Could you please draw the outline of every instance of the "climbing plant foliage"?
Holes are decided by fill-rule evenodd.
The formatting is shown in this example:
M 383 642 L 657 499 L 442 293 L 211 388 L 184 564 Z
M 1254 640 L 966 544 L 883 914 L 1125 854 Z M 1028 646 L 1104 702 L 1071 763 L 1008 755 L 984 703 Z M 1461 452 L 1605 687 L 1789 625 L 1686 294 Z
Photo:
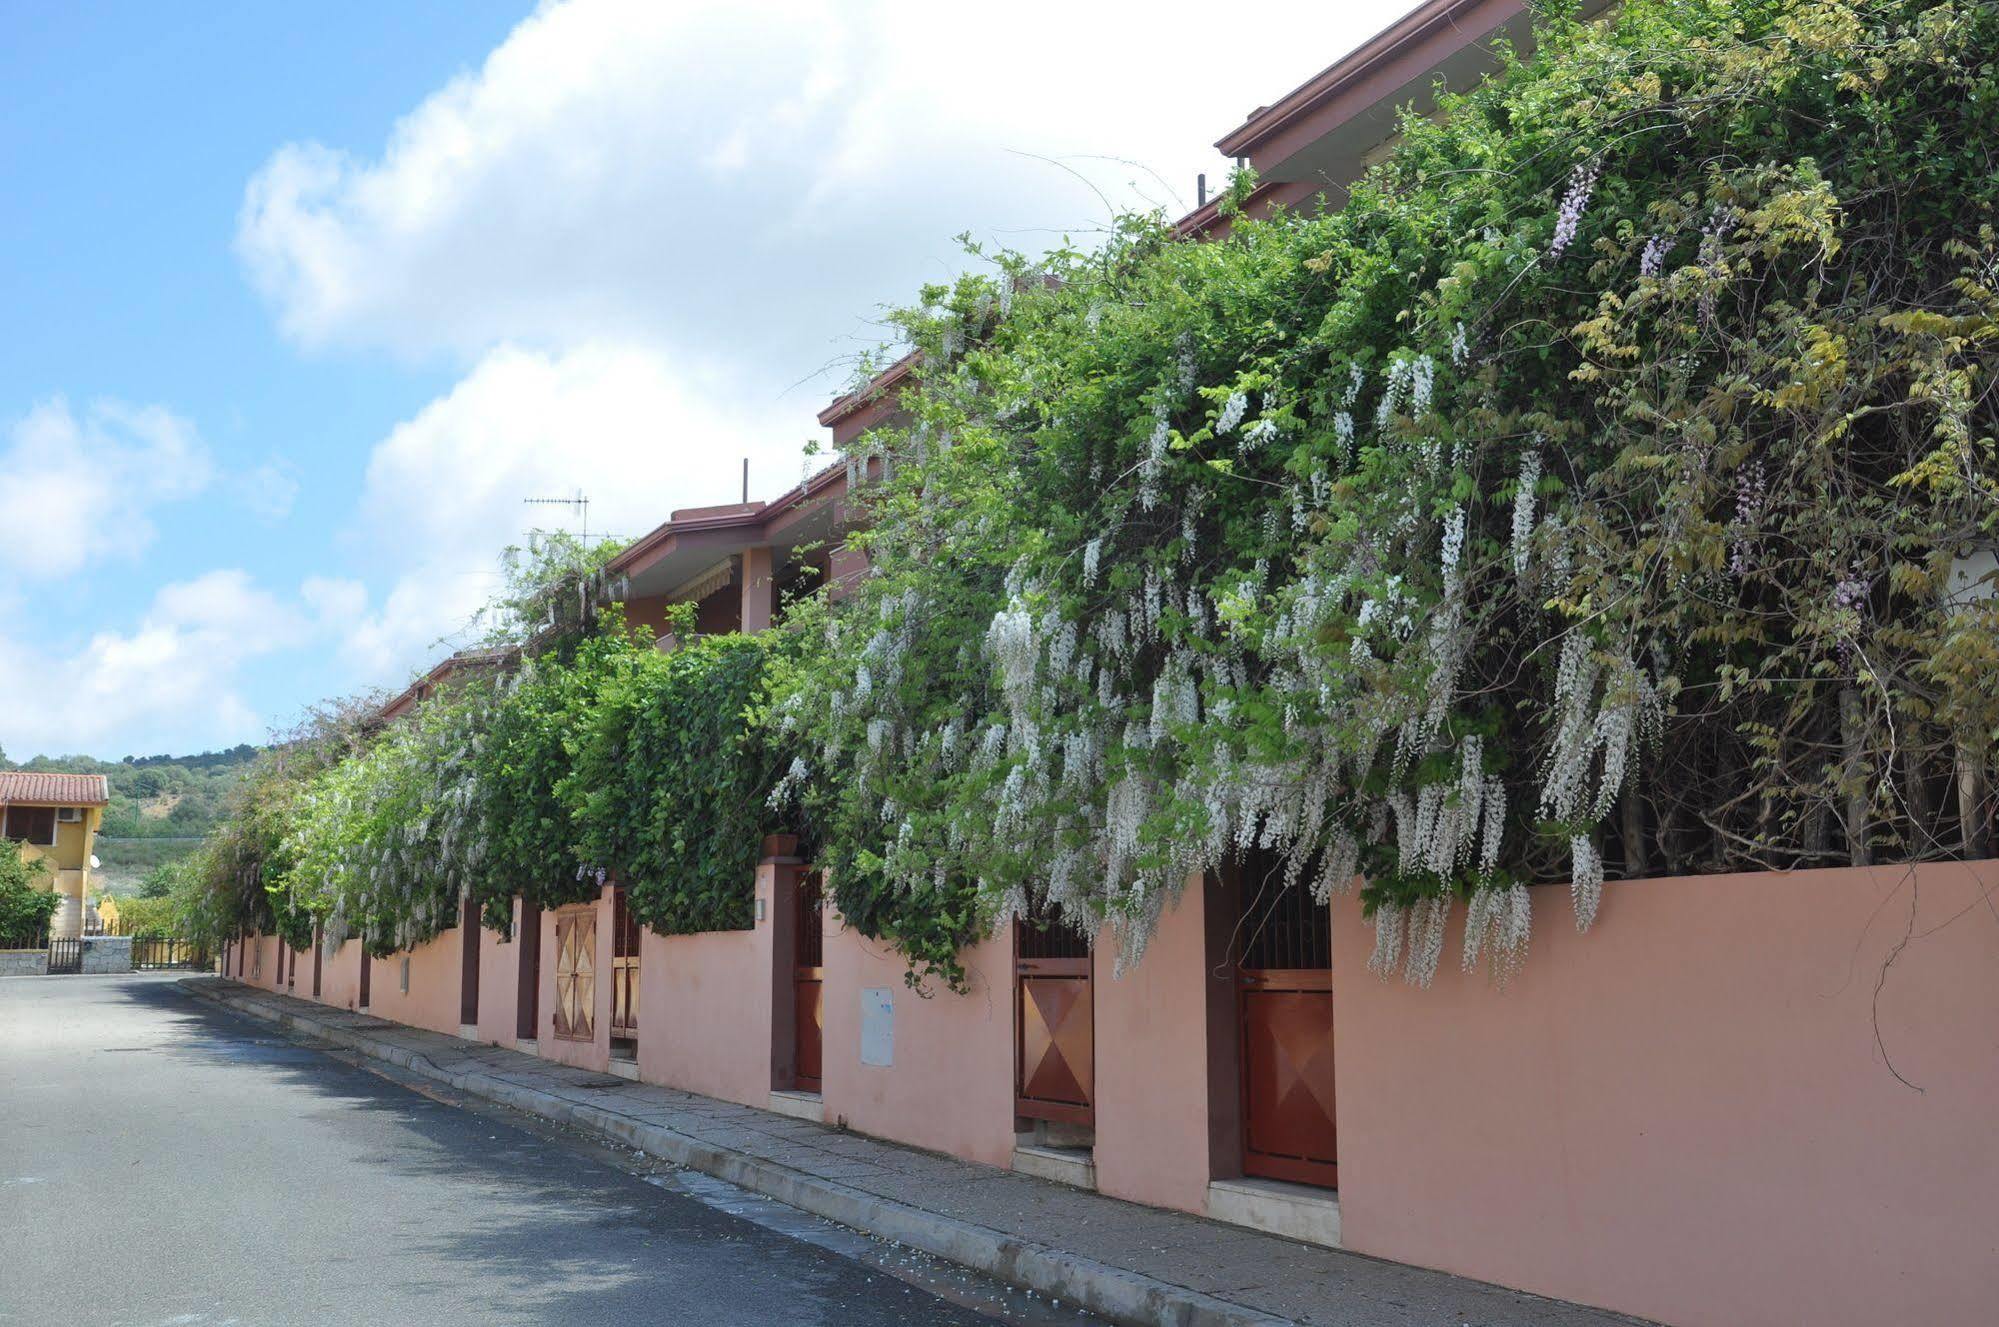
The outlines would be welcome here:
M 245 788 L 226 830 L 205 846 L 200 884 L 189 889 L 208 911 L 192 921 L 202 933 L 224 938 L 241 929 L 277 929 L 302 948 L 317 928 L 328 947 L 359 935 L 378 956 L 420 944 L 458 922 L 461 899 L 475 900 L 487 926 L 508 931 L 516 897 L 550 908 L 591 898 L 610 879 L 626 884 L 634 916 L 659 932 L 674 933 L 750 926 L 759 844 L 786 821 L 764 805 L 776 776 L 758 717 L 765 657 L 787 642 L 736 636 L 697 638 L 670 655 L 660 654 L 597 601 L 601 556 L 562 546 L 512 564 L 509 588 L 489 618 L 518 626 L 492 643 L 498 651 L 392 722 L 379 719 L 379 701 L 348 707 L 337 743 L 318 733 L 281 745 Z
M 957 948 L 1001 919 L 1049 904 L 1088 929 L 1112 921 L 1129 961 L 1187 878 L 1252 848 L 1279 855 L 1291 883 L 1323 894 L 1363 878 L 1379 968 L 1431 979 L 1454 902 L 1468 906 L 1461 962 L 1506 974 L 1528 946 L 1535 881 L 1568 881 L 1574 924 L 1590 925 L 1606 875 L 1772 867 L 1977 850 L 1995 728 L 1994 607 L 1951 581 L 1994 532 L 1993 361 L 1999 14 L 1990 5 L 1632 1 L 1600 24 L 1547 15 L 1536 51 L 1432 118 L 1407 118 L 1398 147 L 1335 212 L 1234 220 L 1226 237 L 1193 244 L 1134 221 L 1098 250 L 995 259 L 996 273 L 933 289 L 902 320 L 922 358 L 900 424 L 856 448 L 853 475 L 868 476 L 870 580 L 816 617 L 773 711 L 808 755 L 805 785 L 842 913 L 952 979 Z
M 642 921 L 664 931 L 744 925 L 761 834 L 801 831 L 848 925 L 901 946 L 916 977 L 962 983 L 961 948 L 1013 915 L 1056 913 L 1092 932 L 1108 925 L 1128 963 L 1187 879 L 1255 851 L 1319 896 L 1360 883 L 1381 970 L 1428 983 L 1462 907 L 1461 964 L 1509 974 L 1549 900 L 1589 927 L 1606 877 L 1988 854 L 1999 695 L 1999 611 L 1981 575 L 1999 534 L 1992 371 L 1999 320 L 1998 8 L 1911 0 L 1629 0 L 1597 23 L 1542 5 L 1534 52 L 1401 128 L 1399 144 L 1330 211 L 1242 216 L 1254 180 L 1234 181 L 1225 231 L 1193 243 L 1154 219 L 1126 219 L 1100 244 L 1034 257 L 973 252 L 980 271 L 928 291 L 898 318 L 918 356 L 892 418 L 848 454 L 871 575 L 789 608 L 780 640 L 712 639 L 662 658 L 621 630 L 589 558 L 523 566 L 495 622 L 519 663 L 399 724 L 256 779 L 237 819 L 204 853 L 214 917 L 413 944 L 444 924 L 460 890 L 503 925 L 518 894 L 556 904 L 622 878 Z

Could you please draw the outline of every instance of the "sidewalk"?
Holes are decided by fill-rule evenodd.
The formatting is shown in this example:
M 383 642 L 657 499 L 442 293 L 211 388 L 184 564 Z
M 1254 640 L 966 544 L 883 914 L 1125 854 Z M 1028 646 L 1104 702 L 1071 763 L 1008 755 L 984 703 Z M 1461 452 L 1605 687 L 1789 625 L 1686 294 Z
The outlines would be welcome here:
M 1290 1241 L 1176 1212 L 1151 1208 L 741 1105 L 553 1064 L 533 1056 L 408 1027 L 211 977 L 196 977 L 179 983 L 191 995 L 449 1084 L 457 1090 L 592 1132 L 851 1227 L 919 1249 L 1125 1323 L 1246 1327 L 1295 1322 L 1350 1327 L 1581 1327 L 1633 1323 L 1621 1315 L 1540 1298 L 1435 1272 Z

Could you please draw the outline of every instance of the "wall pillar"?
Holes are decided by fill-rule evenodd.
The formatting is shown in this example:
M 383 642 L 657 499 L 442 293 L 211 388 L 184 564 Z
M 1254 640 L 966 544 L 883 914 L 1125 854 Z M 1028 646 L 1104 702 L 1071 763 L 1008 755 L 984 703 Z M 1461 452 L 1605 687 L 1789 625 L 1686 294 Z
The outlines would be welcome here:
M 756 922 L 767 938 L 771 987 L 770 1020 L 771 1086 L 778 1089 L 796 1088 L 797 999 L 794 987 L 799 883 L 804 869 L 788 836 L 774 836 L 766 841 L 764 855 L 757 869 L 756 892 L 758 906 L 767 914 Z
M 776 604 L 776 572 L 774 550 L 768 546 L 746 548 L 742 555 L 742 604 L 739 628 L 746 634 L 768 629 L 774 621 Z

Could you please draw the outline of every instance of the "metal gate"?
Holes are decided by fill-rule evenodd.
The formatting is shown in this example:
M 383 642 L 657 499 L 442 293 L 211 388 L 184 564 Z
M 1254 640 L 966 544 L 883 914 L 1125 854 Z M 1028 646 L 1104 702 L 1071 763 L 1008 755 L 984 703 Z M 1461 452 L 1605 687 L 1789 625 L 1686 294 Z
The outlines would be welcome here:
M 1279 871 L 1245 870 L 1243 882 L 1242 951 L 1239 974 L 1245 1174 L 1337 1188 L 1334 1092 L 1333 998 L 1330 965 L 1330 913 L 1302 887 L 1284 885 Z
M 82 970 L 83 941 L 79 938 L 52 938 L 48 943 L 48 958 L 46 972 L 50 975 L 67 975 L 80 974 Z M 5 845 L 6 849 L 11 850 L 11 845 Z
M 1016 924 L 1016 1115 L 1093 1127 L 1094 1029 L 1090 947 L 1082 934 L 1060 923 L 1023 920 Z
M 816 1092 L 821 1090 L 823 1058 L 823 939 L 822 880 L 817 874 L 801 876 L 796 886 L 796 915 L 794 931 L 794 984 L 795 1080 L 798 1089 Z
M 594 904 L 560 909 L 556 920 L 557 946 L 553 1035 L 564 1040 L 594 1041 L 594 1018 L 597 912 Z
M 132 963 L 134 970 L 206 970 L 209 966 L 209 956 L 205 945 L 195 941 L 174 937 L 155 935 L 143 935 L 132 938 Z M 240 971 L 240 948 L 237 962 Z
M 620 1041 L 635 1042 L 638 1034 L 640 989 L 639 984 L 641 943 L 640 928 L 629 909 L 626 890 L 621 887 L 614 889 L 613 918 L 612 998 L 609 1034 L 614 1045 Z

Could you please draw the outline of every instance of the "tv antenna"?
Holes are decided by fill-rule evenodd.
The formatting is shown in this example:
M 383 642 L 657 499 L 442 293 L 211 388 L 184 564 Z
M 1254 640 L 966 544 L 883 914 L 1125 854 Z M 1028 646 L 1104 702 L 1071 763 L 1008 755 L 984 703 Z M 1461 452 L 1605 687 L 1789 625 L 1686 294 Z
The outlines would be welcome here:
M 588 513 L 590 500 L 580 487 L 573 497 L 532 497 L 523 499 L 524 505 L 540 507 L 561 507 L 569 509 L 577 515 L 580 525 L 580 540 L 587 549 L 589 543 L 588 530 Z

